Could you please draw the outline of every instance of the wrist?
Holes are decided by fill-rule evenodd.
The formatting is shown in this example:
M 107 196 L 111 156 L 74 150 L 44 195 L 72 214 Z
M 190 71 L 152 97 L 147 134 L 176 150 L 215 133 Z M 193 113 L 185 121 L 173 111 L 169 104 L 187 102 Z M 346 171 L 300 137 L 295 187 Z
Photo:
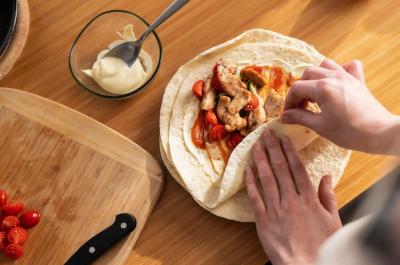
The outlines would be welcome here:
M 385 118 L 380 127 L 376 130 L 372 136 L 371 143 L 373 147 L 371 151 L 374 153 L 384 154 L 391 155 L 400 155 L 400 116 L 395 115 L 390 113 L 387 118 Z

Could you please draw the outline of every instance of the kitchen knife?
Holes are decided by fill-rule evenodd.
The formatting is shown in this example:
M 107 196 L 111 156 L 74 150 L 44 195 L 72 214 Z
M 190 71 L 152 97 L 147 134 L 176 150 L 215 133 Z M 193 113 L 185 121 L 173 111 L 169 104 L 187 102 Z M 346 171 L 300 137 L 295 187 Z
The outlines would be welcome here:
M 130 214 L 126 213 L 122 213 L 117 215 L 113 224 L 93 237 L 80 247 L 71 257 L 64 265 L 85 265 L 91 263 L 99 257 L 113 245 L 115 244 L 124 237 L 131 233 L 136 227 L 136 220 L 134 216 Z

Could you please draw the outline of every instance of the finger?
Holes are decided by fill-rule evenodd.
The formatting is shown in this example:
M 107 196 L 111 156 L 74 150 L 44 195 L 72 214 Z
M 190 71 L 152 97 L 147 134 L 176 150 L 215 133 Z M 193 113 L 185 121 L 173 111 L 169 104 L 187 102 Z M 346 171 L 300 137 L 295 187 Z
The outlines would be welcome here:
M 301 78 L 301 80 L 317 80 L 332 77 L 333 75 L 332 71 L 330 69 L 321 67 L 320 66 L 310 65 L 305 69 L 303 74 Z
M 264 201 L 268 209 L 269 208 L 275 207 L 279 205 L 280 199 L 278 190 L 278 186 L 271 168 L 269 164 L 267 155 L 265 152 L 265 150 L 258 140 L 254 145 L 252 151 L 253 158 L 255 162 L 262 188 Z
M 320 96 L 321 92 L 317 85 L 317 81 L 309 80 L 301 80 L 294 82 L 294 83 L 292 87 L 291 87 L 285 100 L 284 109 L 284 110 L 294 108 L 298 108 L 303 100 L 310 100 L 310 101 L 319 103 Z
M 311 181 L 305 167 L 293 145 L 292 141 L 285 135 L 281 140 L 285 156 L 287 159 L 297 191 L 303 195 L 308 195 L 313 193 L 313 189 L 312 186 Z
M 266 214 L 266 208 L 259 190 L 258 186 L 258 182 L 254 174 L 252 169 L 249 166 L 245 171 L 245 180 L 247 192 L 250 201 L 253 208 L 256 220 L 260 220 L 261 218 L 265 218 Z
M 344 70 L 362 82 L 365 82 L 365 79 L 362 62 L 358 60 L 354 60 L 350 62 L 345 64 L 342 66 Z
M 317 132 L 319 132 L 323 121 L 321 116 L 322 115 L 311 112 L 311 111 L 299 108 L 295 108 L 297 109 L 290 109 L 286 110 L 281 114 L 280 119 L 282 123 L 291 124 L 298 124 L 312 129 Z
M 284 155 L 281 147 L 279 142 L 273 132 L 269 129 L 266 129 L 262 136 L 265 146 L 267 150 L 271 167 L 276 179 L 278 185 L 281 202 L 293 196 L 297 193 L 295 187 L 290 171 L 288 163 Z
M 344 72 L 343 67 L 338 64 L 334 61 L 329 59 L 324 59 L 320 65 L 323 68 L 328 69 L 334 71 Z
M 321 180 L 319 187 L 318 193 L 319 199 L 321 203 L 326 210 L 332 214 L 337 214 L 338 211 L 337 206 L 336 198 L 332 185 L 332 177 L 328 175 L 325 175 Z

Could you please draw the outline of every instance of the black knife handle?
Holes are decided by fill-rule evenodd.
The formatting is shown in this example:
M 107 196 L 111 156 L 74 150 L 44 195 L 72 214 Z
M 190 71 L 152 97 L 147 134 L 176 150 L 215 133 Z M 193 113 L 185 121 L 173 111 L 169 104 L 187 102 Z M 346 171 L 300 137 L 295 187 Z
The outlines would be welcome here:
M 136 227 L 136 220 L 134 216 L 130 214 L 126 213 L 122 213 L 117 215 L 115 220 L 113 224 L 93 237 L 80 247 L 75 253 L 64 265 L 84 265 L 89 264 L 95 260 L 99 257 L 113 245 L 125 236 L 131 233 Z

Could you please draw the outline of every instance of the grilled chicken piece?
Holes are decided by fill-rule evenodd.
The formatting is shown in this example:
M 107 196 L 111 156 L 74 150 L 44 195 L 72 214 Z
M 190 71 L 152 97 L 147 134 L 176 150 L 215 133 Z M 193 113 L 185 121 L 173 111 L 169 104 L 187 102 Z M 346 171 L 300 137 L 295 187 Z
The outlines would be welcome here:
M 279 94 L 273 89 L 271 89 L 264 106 L 268 120 L 279 116 L 283 111 L 285 99 L 285 97 L 283 94 Z
M 243 90 L 246 90 L 246 85 L 241 81 L 239 77 L 234 74 L 231 73 L 232 70 L 228 70 L 221 62 L 217 67 L 217 75 L 221 86 L 225 93 L 232 97 L 234 97 L 240 92 Z
M 244 68 L 241 70 L 241 74 L 245 79 L 249 80 L 259 88 L 264 86 L 268 83 L 267 82 L 263 75 L 250 68 Z
M 228 114 L 227 114 L 225 119 L 226 123 L 224 127 L 227 132 L 232 132 L 236 130 L 240 130 L 244 129 L 247 125 L 247 120 L 241 117 L 239 113 L 235 113 L 234 115 Z
M 247 125 L 247 120 L 241 117 L 240 116 L 239 112 L 237 112 L 233 114 L 229 113 L 228 109 L 230 104 L 231 104 L 231 100 L 229 97 L 225 96 L 220 96 L 217 108 L 217 115 L 220 120 L 225 124 L 225 130 L 228 132 L 232 132 L 236 130 L 240 130 L 246 127 Z
M 242 109 L 251 101 L 252 97 L 251 92 L 250 92 L 246 90 L 242 90 L 235 96 L 231 102 L 228 107 L 228 110 L 230 114 L 234 114 L 238 112 Z
M 266 112 L 265 111 L 262 105 L 259 105 L 255 110 L 251 112 L 248 118 L 248 125 L 251 132 L 266 122 L 267 118 Z
M 203 98 L 201 102 L 201 109 L 204 110 L 209 110 L 214 108 L 216 104 L 216 92 L 211 87 L 211 78 L 208 78 L 205 83 L 205 85 L 203 89 Z

